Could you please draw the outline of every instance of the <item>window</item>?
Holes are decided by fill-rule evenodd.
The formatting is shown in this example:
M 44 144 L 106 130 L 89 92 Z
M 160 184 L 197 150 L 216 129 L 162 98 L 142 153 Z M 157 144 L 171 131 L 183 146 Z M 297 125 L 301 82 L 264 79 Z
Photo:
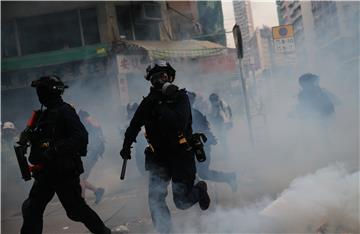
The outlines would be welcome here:
M 160 35 L 159 24 L 157 23 L 150 23 L 149 21 L 149 24 L 135 24 L 134 28 L 135 30 L 135 34 L 136 40 L 160 40 Z
M 117 17 L 118 24 L 120 35 L 124 36 L 128 40 L 160 40 L 159 16 L 161 20 L 160 5 L 153 3 L 134 3 L 130 5 L 122 5 L 116 7 Z M 149 11 L 154 10 L 153 13 Z
M 100 42 L 100 38 L 97 20 L 96 8 L 91 8 L 89 9 L 75 10 L 38 16 L 28 17 L 7 22 L 4 23 L 2 27 L 2 57 L 9 57 L 19 55 L 18 53 L 22 55 L 76 47 L 98 43 Z M 19 52 L 17 50 L 17 43 L 19 43 Z M 16 35 L 16 27 L 18 32 Z
M 125 37 L 128 40 L 134 40 L 132 31 L 132 20 L 130 8 L 131 7 L 117 6 L 116 9 L 118 26 L 120 35 Z
M 21 48 L 23 54 L 29 54 L 38 52 L 42 52 L 67 48 L 82 46 L 78 15 L 76 10 L 73 11 L 70 11 L 46 15 L 25 18 L 18 20 L 19 36 Z
M 3 23 L 1 29 L 1 48 L 2 56 L 3 58 L 8 57 L 16 56 L 18 55 L 16 43 L 15 25 L 15 21 L 10 21 Z
M 143 9 L 144 18 L 147 19 L 151 19 L 160 20 L 161 18 L 161 9 L 159 4 L 154 2 L 152 3 L 145 3 L 142 5 Z
M 100 38 L 99 34 L 97 18 L 96 9 L 94 8 L 90 8 L 92 9 L 86 9 L 80 10 L 80 12 L 82 27 L 83 32 L 84 44 L 87 45 L 95 44 L 100 42 Z

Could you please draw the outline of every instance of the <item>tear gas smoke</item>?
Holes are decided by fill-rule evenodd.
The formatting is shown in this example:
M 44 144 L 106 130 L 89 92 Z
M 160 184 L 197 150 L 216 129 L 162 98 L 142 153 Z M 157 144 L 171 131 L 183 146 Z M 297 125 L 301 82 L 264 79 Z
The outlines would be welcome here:
M 334 233 L 344 232 L 349 233 L 359 233 L 359 219 L 358 221 L 359 209 L 358 204 L 359 192 L 358 188 L 359 182 L 359 171 L 350 173 L 341 165 L 333 165 L 319 170 L 314 173 L 297 178 L 291 182 L 290 186 L 280 194 L 276 200 L 272 201 L 267 198 L 240 208 L 228 208 L 216 207 L 214 211 L 201 216 L 195 221 L 197 224 L 195 229 L 188 226 L 180 230 L 181 232 L 192 233 L 202 232 L 207 233 L 300 233 L 314 233 L 319 227 L 325 223 L 327 224 L 327 231 Z M 193 224 L 194 221 L 186 220 L 187 225 Z

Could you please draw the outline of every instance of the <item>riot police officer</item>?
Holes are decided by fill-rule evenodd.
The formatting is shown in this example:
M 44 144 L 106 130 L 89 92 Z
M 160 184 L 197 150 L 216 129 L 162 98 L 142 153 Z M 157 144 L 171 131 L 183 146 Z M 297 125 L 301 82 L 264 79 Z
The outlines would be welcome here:
M 228 183 L 234 193 L 237 191 L 236 172 L 228 172 L 218 171 L 210 169 L 210 164 L 212 155 L 211 152 L 211 145 L 217 145 L 217 140 L 212 132 L 210 128 L 210 124 L 207 119 L 205 115 L 204 115 L 197 109 L 193 107 L 195 101 L 196 95 L 194 92 L 187 92 L 191 107 L 193 123 L 192 127 L 194 132 L 200 132 L 205 134 L 207 138 L 207 141 L 204 148 L 206 155 L 206 160 L 203 162 L 196 163 L 198 175 L 201 179 L 214 181 L 217 182 L 224 182 Z
M 35 87 L 40 103 L 47 109 L 38 111 L 39 115 L 36 119 L 36 122 L 30 137 L 31 147 L 29 158 L 30 163 L 37 167 L 33 172 L 33 176 L 35 179 L 28 198 L 24 202 L 22 207 L 23 223 L 21 230 L 21 234 L 35 234 L 42 233 L 43 223 L 43 213 L 47 205 L 56 193 L 68 216 L 71 220 L 83 223 L 91 232 L 100 234 L 105 233 L 111 233 L 111 230 L 107 228 L 99 217 L 86 203 L 81 194 L 80 180 L 79 177 L 83 170 L 82 162 L 80 157 L 86 155 L 86 149 L 88 142 L 88 134 L 72 106 L 63 101 L 61 96 L 67 86 L 56 76 L 44 76 L 34 81 L 30 86 Z
M 309 118 L 315 119 L 318 118 L 322 119 L 330 117 L 334 115 L 335 111 L 334 105 L 330 97 L 330 93 L 326 91 L 319 86 L 319 76 L 311 73 L 306 73 L 299 77 L 299 83 L 302 88 L 298 95 L 298 105 L 296 110 L 296 114 L 300 117 Z
M 136 111 L 125 133 L 125 137 L 120 155 L 125 159 L 130 159 L 131 147 L 137 136 L 142 126 L 145 125 L 146 134 L 149 144 L 145 152 L 146 167 L 149 171 L 149 201 L 150 211 L 153 223 L 157 231 L 161 233 L 168 233 L 172 231 L 170 212 L 166 204 L 167 188 L 171 180 L 172 183 L 173 200 L 177 208 L 186 210 L 198 202 L 202 210 L 206 210 L 209 206 L 210 202 L 210 198 L 207 192 L 207 186 L 205 182 L 201 181 L 194 185 L 196 170 L 194 154 L 188 147 L 187 140 L 192 136 L 191 119 L 191 111 L 189 101 L 185 90 L 180 90 L 172 83 L 175 78 L 175 71 L 170 64 L 164 61 L 161 61 L 152 65 L 147 68 L 146 80 L 150 81 L 152 85 L 150 92 L 142 101 Z

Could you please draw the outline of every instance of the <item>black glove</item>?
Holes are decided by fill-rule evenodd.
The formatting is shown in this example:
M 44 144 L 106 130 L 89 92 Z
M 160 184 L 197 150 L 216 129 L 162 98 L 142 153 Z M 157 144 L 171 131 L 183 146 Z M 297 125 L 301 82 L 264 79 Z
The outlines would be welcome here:
M 179 89 L 176 85 L 169 83 L 165 83 L 162 88 L 162 93 L 165 97 L 169 98 L 173 98 L 176 97 L 177 92 Z
M 131 159 L 131 146 L 123 146 L 123 147 L 120 152 L 120 156 L 125 160 L 126 159 Z

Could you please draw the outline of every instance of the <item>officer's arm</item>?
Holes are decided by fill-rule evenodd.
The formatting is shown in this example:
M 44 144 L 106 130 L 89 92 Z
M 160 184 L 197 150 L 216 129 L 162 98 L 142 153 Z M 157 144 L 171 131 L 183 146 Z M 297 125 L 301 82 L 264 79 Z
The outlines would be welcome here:
M 133 142 L 136 142 L 136 138 L 141 129 L 141 127 L 145 124 L 145 120 L 146 120 L 149 113 L 149 102 L 148 104 L 146 97 L 140 104 L 135 113 L 132 119 L 131 119 L 129 127 L 126 130 L 125 134 L 124 145 L 130 146 Z
M 191 109 L 188 97 L 185 92 L 180 92 L 178 97 L 176 106 L 174 108 L 170 108 L 166 105 L 161 105 L 160 114 L 160 115 L 165 126 L 169 128 L 174 129 L 181 132 L 185 130 L 185 129 L 188 125 L 190 120 L 191 120 Z
M 83 125 L 80 120 L 74 108 L 64 108 L 61 114 L 62 119 L 63 118 L 65 130 L 68 134 L 69 137 L 60 140 L 55 143 L 55 147 L 56 153 L 65 154 L 63 155 L 72 154 L 78 152 L 82 149 L 86 147 L 88 143 L 88 133 Z

